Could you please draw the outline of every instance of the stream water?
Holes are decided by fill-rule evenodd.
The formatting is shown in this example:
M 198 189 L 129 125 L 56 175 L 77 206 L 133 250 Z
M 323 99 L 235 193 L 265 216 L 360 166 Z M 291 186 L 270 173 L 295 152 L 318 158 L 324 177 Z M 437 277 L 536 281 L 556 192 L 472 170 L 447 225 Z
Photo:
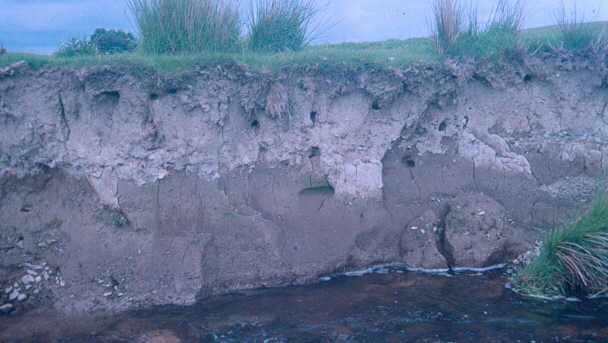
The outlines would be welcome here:
M 520 296 L 505 288 L 505 270 L 495 270 L 483 273 L 460 273 L 452 276 L 395 270 L 382 269 L 358 277 L 341 276 L 309 286 L 258 290 L 208 298 L 192 306 L 164 306 L 118 313 L 97 313 L 71 318 L 48 314 L 9 316 L 0 317 L 0 342 L 144 342 L 155 343 L 202 342 L 486 342 L 608 342 L 608 299 L 584 299 L 580 301 L 550 301 Z

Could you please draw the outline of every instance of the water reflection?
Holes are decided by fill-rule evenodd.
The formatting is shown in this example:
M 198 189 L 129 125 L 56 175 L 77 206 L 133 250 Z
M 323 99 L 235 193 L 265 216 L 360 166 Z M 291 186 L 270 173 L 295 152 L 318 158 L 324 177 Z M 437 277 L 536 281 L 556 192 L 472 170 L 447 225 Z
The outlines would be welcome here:
M 28 315 L 20 317 L 4 317 L 0 322 L 0 341 L 82 342 L 344 342 L 608 342 L 608 299 L 584 300 L 580 302 L 548 301 L 522 297 L 506 289 L 502 269 L 481 274 L 459 274 L 450 276 L 398 271 L 368 274 L 358 277 L 343 276 L 311 286 L 251 291 L 211 298 L 189 307 L 167 306 L 136 310 L 117 314 L 99 313 L 75 320 L 45 315 Z

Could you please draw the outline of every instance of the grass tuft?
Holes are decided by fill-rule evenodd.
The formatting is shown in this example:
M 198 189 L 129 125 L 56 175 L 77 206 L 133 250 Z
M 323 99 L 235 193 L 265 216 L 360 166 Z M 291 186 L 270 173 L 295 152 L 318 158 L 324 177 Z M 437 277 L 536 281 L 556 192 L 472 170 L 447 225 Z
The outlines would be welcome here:
M 233 2 L 218 0 L 129 0 L 128 5 L 137 23 L 141 40 L 140 49 L 144 52 L 154 54 L 169 54 L 192 53 L 207 51 L 226 51 L 233 50 L 238 46 L 241 26 L 239 11 Z
M 608 40 L 606 36 L 606 26 L 605 24 L 598 27 L 597 22 L 589 22 L 584 20 L 584 15 L 579 16 L 575 5 L 569 16 L 562 0 L 560 10 L 555 15 L 556 20 L 564 47 L 569 50 L 580 50 L 589 47 L 604 46 L 608 44 Z
M 251 4 L 247 20 L 247 28 L 249 33 L 248 40 L 248 46 L 253 51 L 271 52 L 292 51 L 298 50 L 304 45 L 310 42 L 310 27 L 313 19 L 319 10 L 315 0 L 254 0 Z
M 431 33 L 438 53 L 450 57 L 458 57 L 469 56 L 473 57 L 499 55 L 520 49 L 518 39 L 518 32 L 522 26 L 526 16 L 525 3 L 521 0 L 498 0 L 491 13 L 489 21 L 481 24 L 478 19 L 477 9 L 474 5 L 466 9 L 456 0 L 435 0 L 433 4 L 434 19 L 431 23 Z
M 555 228 L 545 237 L 543 246 L 539 257 L 520 271 L 514 280 L 515 287 L 525 294 L 542 296 L 589 295 L 595 296 L 608 294 L 608 198 L 604 192 L 597 195 L 589 211 L 569 225 Z
M 462 41 L 464 29 L 464 11 L 458 0 L 434 0 L 432 7 L 433 12 L 432 35 L 436 50 L 441 54 L 452 54 L 459 50 L 459 46 Z

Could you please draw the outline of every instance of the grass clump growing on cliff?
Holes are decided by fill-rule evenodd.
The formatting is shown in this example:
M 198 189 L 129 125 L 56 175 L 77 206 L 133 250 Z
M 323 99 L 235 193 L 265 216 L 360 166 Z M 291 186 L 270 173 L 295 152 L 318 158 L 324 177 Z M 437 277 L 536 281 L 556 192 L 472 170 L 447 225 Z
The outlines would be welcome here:
M 458 0 L 435 0 L 433 3 L 433 10 L 432 35 L 436 50 L 441 54 L 452 54 L 459 50 L 464 38 L 465 26 L 464 9 L 460 4 Z
M 578 15 L 577 10 L 575 6 L 569 16 L 563 2 L 562 1 L 560 9 L 555 15 L 559 32 L 561 35 L 561 41 L 566 49 L 571 50 L 579 50 L 588 47 L 592 47 L 605 46 L 608 42 L 606 35 L 606 27 L 605 23 L 599 24 L 596 22 L 586 22 L 583 17 Z
M 251 5 L 247 23 L 249 33 L 248 40 L 248 46 L 252 51 L 273 52 L 290 51 L 299 50 L 302 46 L 310 41 L 310 26 L 315 15 L 320 10 L 314 0 L 255 0 Z
M 485 23 L 478 22 L 477 7 L 466 8 L 460 4 L 459 0 L 433 0 L 433 19 L 430 24 L 433 42 L 438 53 L 450 57 L 473 56 L 471 57 L 494 55 L 507 53 L 518 48 L 518 33 L 525 19 L 525 4 L 519 0 L 498 0 L 491 13 L 489 21 Z
M 571 294 L 596 296 L 608 294 L 608 198 L 605 192 L 597 195 L 589 211 L 568 225 L 554 228 L 545 238 L 539 257 L 518 272 L 514 281 L 515 287 L 524 294 L 546 296 L 562 296 Z
M 233 2 L 218 0 L 129 0 L 128 4 L 139 28 L 140 38 L 140 49 L 144 52 L 154 54 L 164 54 L 195 53 L 205 51 L 223 51 L 234 50 L 238 45 L 241 25 L 239 12 Z

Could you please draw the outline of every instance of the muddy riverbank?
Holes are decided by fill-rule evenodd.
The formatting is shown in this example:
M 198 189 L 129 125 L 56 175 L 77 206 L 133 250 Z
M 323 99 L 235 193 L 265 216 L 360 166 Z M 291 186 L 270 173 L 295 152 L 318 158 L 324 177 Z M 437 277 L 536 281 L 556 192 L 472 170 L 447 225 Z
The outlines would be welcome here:
M 483 267 L 512 260 L 532 247 L 542 229 L 569 218 L 574 209 L 585 207 L 607 162 L 608 71 L 604 54 L 539 53 L 497 61 L 449 61 L 443 64 L 376 70 L 370 67 L 322 69 L 314 66 L 294 67 L 278 75 L 252 72 L 245 66 L 223 65 L 197 68 L 191 78 L 179 79 L 152 74 L 143 76 L 119 65 L 87 68 L 31 69 L 23 62 L 0 68 L 0 266 L 1 304 L 10 304 L 12 313 L 50 306 L 64 313 L 168 304 L 192 304 L 197 299 L 238 290 L 307 284 L 340 270 L 360 269 L 383 263 L 404 263 L 414 268 Z

